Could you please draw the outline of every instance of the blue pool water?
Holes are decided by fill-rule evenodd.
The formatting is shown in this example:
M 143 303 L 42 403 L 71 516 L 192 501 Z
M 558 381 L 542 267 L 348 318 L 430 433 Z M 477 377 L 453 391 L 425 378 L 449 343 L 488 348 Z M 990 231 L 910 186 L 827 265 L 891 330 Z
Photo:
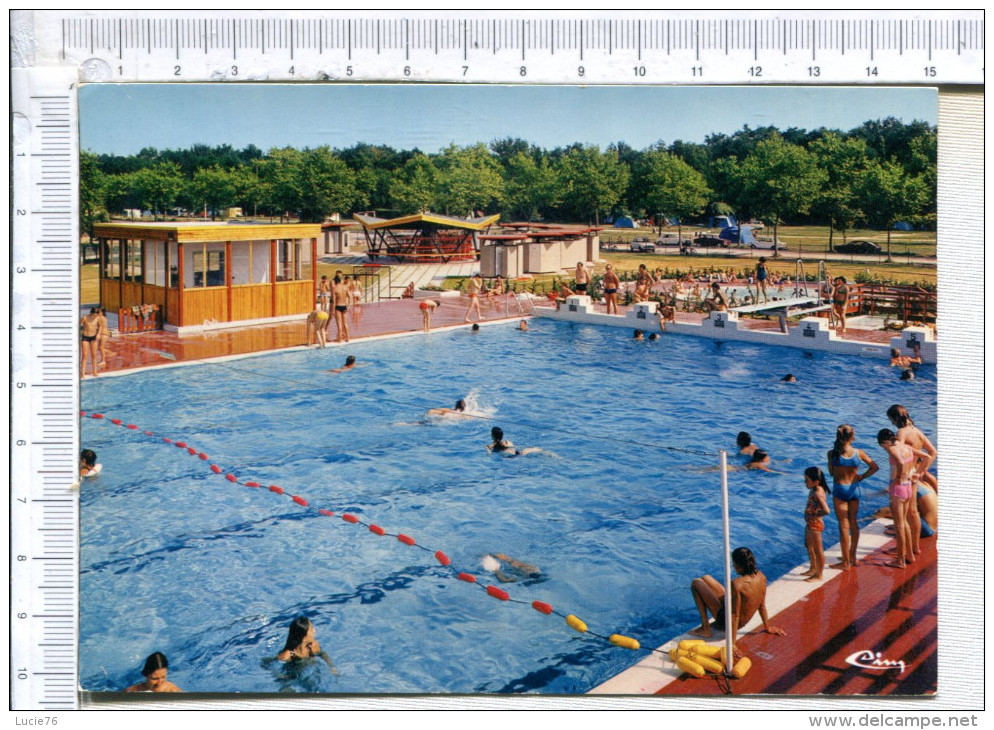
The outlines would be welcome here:
M 597 634 L 621 633 L 653 648 L 694 625 L 697 615 L 687 587 L 692 577 L 722 571 L 718 459 L 696 451 L 734 448 L 735 434 L 745 429 L 770 453 L 780 474 L 738 471 L 730 475 L 733 546 L 749 545 L 771 581 L 807 558 L 803 545 L 804 467 L 824 464 L 838 423 L 854 423 L 858 443 L 881 465 L 882 473 L 866 484 L 862 516 L 885 504 L 886 456 L 874 441 L 891 403 L 905 403 L 924 432 L 936 435 L 936 369 L 924 366 L 913 382 L 902 382 L 884 362 L 672 335 L 655 342 L 634 343 L 628 330 L 536 320 L 527 334 L 504 326 L 354 344 L 348 350 L 300 351 L 85 381 L 81 406 L 156 432 L 155 439 L 94 419 L 82 419 L 82 445 L 97 452 L 105 471 L 81 488 L 80 679 L 85 691 L 119 690 L 135 682 L 146 654 L 160 650 L 170 658 L 170 679 L 188 692 L 457 693 L 583 693 L 645 656 L 571 630 L 559 615 L 546 616 L 528 606 L 535 599 L 580 617 Z M 485 554 L 498 551 L 541 567 L 541 578 L 501 585 L 520 604 L 500 601 L 456 577 L 431 556 L 441 548 L 456 568 L 495 584 L 480 562 Z M 241 479 L 279 485 L 321 507 L 412 536 L 427 552 L 296 504 L 269 491 L 231 484 L 196 457 L 161 441 L 161 435 L 186 442 Z M 281 650 L 289 622 L 300 613 L 309 616 L 339 675 L 318 662 L 293 671 L 264 660 Z M 449 405 L 467 394 L 490 418 L 419 424 L 427 408 Z M 508 459 L 484 450 L 494 423 L 519 447 L 540 446 L 544 452 Z M 363 366 L 339 375 L 322 374 L 350 352 Z M 826 519 L 826 546 L 837 542 L 835 518 Z M 800 382 L 779 382 L 788 371 Z

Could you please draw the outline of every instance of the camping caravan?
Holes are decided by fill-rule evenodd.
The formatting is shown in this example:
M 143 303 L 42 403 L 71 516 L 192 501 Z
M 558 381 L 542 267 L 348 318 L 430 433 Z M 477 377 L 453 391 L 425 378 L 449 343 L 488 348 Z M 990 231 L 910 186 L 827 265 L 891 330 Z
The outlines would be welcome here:
M 719 238 L 728 242 L 733 245 L 737 245 L 751 248 L 759 247 L 759 243 L 753 234 L 753 226 L 746 224 L 739 226 L 731 226 L 723 228 L 719 234 Z
M 726 229 L 732 227 L 736 227 L 738 224 L 736 218 L 731 215 L 724 215 L 722 216 L 714 216 L 710 218 L 708 225 L 709 228 L 716 228 L 720 230 Z

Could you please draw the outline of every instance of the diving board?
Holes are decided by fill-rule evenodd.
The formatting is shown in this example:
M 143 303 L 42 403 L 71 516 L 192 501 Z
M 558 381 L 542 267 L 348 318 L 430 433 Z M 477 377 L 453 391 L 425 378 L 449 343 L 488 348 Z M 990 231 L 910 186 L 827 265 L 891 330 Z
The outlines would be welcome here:
M 741 314 L 772 313 L 779 310 L 802 309 L 806 312 L 828 309 L 830 305 L 822 304 L 822 300 L 817 297 L 794 297 L 770 301 L 760 304 L 756 304 L 733 307 L 729 309 Z

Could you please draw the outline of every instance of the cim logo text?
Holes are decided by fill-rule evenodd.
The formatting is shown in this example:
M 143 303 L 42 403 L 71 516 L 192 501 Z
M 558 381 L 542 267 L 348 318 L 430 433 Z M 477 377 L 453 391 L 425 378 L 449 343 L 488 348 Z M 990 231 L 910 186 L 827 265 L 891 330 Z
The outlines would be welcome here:
M 859 668 L 884 670 L 899 669 L 899 674 L 905 671 L 906 666 L 904 660 L 890 660 L 883 657 L 882 653 L 868 650 L 862 650 L 848 656 L 844 661 L 848 664 Z

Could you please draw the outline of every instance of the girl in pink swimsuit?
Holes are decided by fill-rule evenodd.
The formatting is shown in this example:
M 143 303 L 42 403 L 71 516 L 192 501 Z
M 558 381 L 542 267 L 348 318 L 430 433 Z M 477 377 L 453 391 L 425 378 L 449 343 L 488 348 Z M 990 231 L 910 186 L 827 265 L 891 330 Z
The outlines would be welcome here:
M 912 543 L 910 516 L 910 504 L 915 495 L 915 487 L 914 483 L 917 479 L 915 450 L 907 444 L 897 441 L 896 435 L 888 429 L 883 429 L 878 434 L 877 441 L 888 454 L 891 468 L 891 476 L 888 490 L 892 515 L 894 520 L 896 543 L 896 559 L 887 565 L 902 568 L 915 560 Z

